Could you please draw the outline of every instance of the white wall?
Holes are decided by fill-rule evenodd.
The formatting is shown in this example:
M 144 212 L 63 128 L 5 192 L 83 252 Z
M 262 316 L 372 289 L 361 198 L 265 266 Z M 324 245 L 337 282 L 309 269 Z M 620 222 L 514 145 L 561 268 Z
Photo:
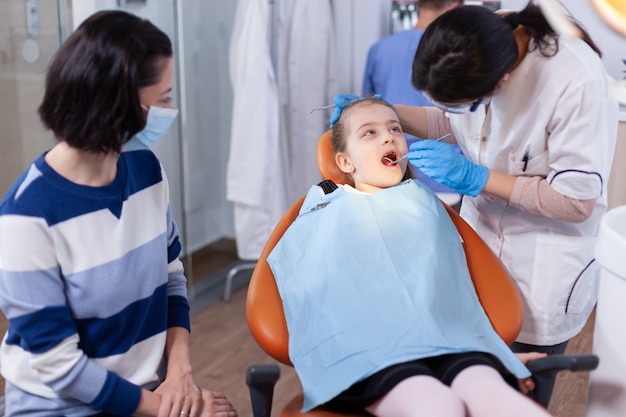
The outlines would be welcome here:
M 179 16 L 180 42 L 183 46 L 181 71 L 183 88 L 184 111 L 182 115 L 182 134 L 184 149 L 187 194 L 184 208 L 188 223 L 187 231 L 189 250 L 195 250 L 222 237 L 234 237 L 233 205 L 226 200 L 226 169 L 230 140 L 230 127 L 232 108 L 232 96 L 228 68 L 228 56 L 231 31 L 235 15 L 236 1 L 210 0 L 179 0 Z

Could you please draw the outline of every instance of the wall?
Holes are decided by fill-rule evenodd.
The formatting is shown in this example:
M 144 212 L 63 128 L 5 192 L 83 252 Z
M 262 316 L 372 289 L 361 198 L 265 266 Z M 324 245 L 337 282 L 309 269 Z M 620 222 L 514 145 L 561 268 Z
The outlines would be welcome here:
M 187 232 L 190 249 L 194 250 L 222 237 L 234 237 L 234 224 L 232 203 L 226 201 L 226 169 L 230 140 L 230 126 L 232 107 L 232 94 L 228 69 L 230 36 L 235 15 L 236 1 L 208 0 L 179 0 L 179 44 L 183 44 L 181 68 L 182 102 L 182 134 L 184 149 L 187 194 L 185 204 L 185 211 L 188 223 Z
M 4 194 L 30 162 L 55 143 L 50 133 L 44 130 L 38 119 L 37 110 L 43 96 L 45 69 L 52 56 L 59 46 L 59 29 L 56 0 L 39 0 L 39 34 L 28 36 L 26 25 L 26 9 L 24 0 L 0 0 L 0 185 L 0 196 Z M 29 46 L 38 50 L 38 55 L 31 55 L 34 59 L 29 63 L 24 57 L 22 49 Z
M 615 155 L 608 184 L 608 207 L 609 209 L 620 206 L 626 205 L 626 107 L 621 114 L 621 120 L 618 129 L 618 135 Z

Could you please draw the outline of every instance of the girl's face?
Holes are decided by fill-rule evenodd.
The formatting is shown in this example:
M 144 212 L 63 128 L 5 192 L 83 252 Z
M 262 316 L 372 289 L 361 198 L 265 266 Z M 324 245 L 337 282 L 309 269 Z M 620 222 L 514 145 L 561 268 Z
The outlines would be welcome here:
M 346 117 L 345 123 L 347 135 L 345 152 L 336 153 L 336 162 L 342 171 L 352 176 L 356 189 L 370 193 L 396 185 L 401 182 L 407 167 L 407 160 L 404 159 L 397 163 L 392 163 L 408 152 L 407 144 L 397 116 L 394 110 L 383 104 L 365 102 L 349 108 L 342 117 Z

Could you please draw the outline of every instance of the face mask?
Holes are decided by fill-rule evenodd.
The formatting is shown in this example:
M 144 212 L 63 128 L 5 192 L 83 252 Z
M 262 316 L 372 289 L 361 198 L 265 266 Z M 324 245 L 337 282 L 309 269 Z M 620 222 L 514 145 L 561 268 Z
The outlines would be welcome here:
M 159 140 L 167 133 L 178 114 L 179 109 L 165 108 L 150 106 L 148 110 L 146 125 L 143 130 L 139 132 L 124 145 L 123 150 L 125 151 L 141 149 L 146 149 L 150 147 Z M 146 108 L 142 105 L 144 109 Z

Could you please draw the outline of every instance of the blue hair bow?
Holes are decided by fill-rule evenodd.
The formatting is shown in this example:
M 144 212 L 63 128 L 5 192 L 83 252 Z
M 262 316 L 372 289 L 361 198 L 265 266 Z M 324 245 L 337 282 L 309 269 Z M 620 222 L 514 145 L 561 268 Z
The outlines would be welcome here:
M 364 97 L 358 95 L 350 94 L 338 94 L 333 99 L 334 105 L 329 106 L 325 108 L 335 107 L 331 115 L 330 120 L 330 128 L 332 129 L 339 118 L 342 112 L 346 106 L 355 101 L 363 99 Z M 372 96 L 378 99 L 383 100 L 381 93 L 376 95 Z M 393 107 L 394 104 L 389 103 Z

